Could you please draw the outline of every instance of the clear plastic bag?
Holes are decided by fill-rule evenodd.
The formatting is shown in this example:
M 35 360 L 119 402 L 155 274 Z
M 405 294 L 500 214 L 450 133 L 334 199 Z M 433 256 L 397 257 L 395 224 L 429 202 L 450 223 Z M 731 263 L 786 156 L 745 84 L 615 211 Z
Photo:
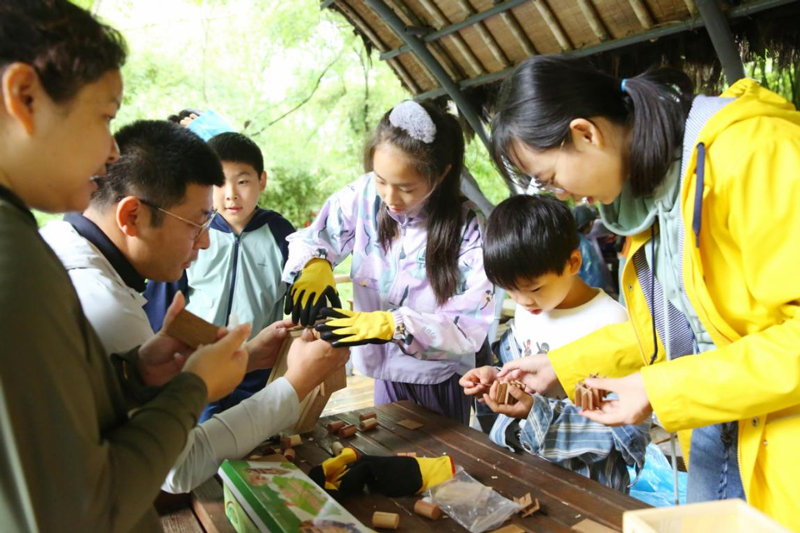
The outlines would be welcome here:
M 432 488 L 426 492 L 427 498 L 438 506 L 458 523 L 472 533 L 478 533 L 498 527 L 521 509 L 520 505 L 505 498 L 492 489 L 478 482 L 466 473 L 463 468 L 458 467 L 455 476 L 451 479 Z

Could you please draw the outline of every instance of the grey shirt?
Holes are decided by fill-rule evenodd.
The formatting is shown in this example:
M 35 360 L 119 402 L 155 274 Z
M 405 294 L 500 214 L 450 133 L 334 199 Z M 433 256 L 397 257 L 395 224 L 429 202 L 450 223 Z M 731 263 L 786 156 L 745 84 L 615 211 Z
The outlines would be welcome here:
M 24 205 L 6 189 L 0 188 L 0 492 L 0 522 L 4 531 L 156 531 L 162 529 L 152 505 L 162 482 L 177 458 L 206 401 L 207 392 L 203 381 L 193 374 L 181 373 L 160 390 L 150 391 L 152 399 L 128 416 L 136 398 L 143 398 L 132 365 L 123 374 L 120 357 L 109 361 L 95 332 L 86 319 L 77 296 L 64 267 L 38 234 L 36 222 Z

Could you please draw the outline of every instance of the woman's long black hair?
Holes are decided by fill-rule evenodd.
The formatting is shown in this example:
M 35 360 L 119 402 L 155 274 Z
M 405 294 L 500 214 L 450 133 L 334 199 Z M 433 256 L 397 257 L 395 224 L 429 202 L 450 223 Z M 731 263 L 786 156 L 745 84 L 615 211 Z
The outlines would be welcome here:
M 497 167 L 510 186 L 525 187 L 529 184 L 519 182 L 512 146 L 518 140 L 537 152 L 556 148 L 566 139 L 564 150 L 571 144 L 570 122 L 577 118 L 604 117 L 615 124 L 626 127 L 629 133 L 626 168 L 632 191 L 637 196 L 650 194 L 666 175 L 682 142 L 685 121 L 693 98 L 692 82 L 685 73 L 672 69 L 656 69 L 625 80 L 624 92 L 620 80 L 599 70 L 586 60 L 561 54 L 536 56 L 520 64 L 502 85 L 492 121 L 492 156 Z
M 427 179 L 432 189 L 424 207 L 427 213 L 426 273 L 436 296 L 438 305 L 442 305 L 455 294 L 460 276 L 458 261 L 463 226 L 462 204 L 464 200 L 460 190 L 464 153 L 464 136 L 456 117 L 428 103 L 421 103 L 431 118 L 437 129 L 434 141 L 428 144 L 413 138 L 405 131 L 392 125 L 389 120 L 390 111 L 383 116 L 365 150 L 365 170 L 371 173 L 375 149 L 384 143 L 399 149 L 415 162 L 417 171 Z M 397 222 L 388 215 L 386 209 L 382 208 L 378 216 L 378 234 L 381 245 L 385 252 L 397 234 Z

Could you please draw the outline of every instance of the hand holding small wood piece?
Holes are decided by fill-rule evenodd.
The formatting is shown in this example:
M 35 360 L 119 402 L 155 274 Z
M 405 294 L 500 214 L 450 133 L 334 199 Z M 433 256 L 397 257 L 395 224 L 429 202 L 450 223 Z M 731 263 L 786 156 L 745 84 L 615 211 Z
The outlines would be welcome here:
M 599 409 L 604 401 L 607 391 L 587 386 L 583 380 L 581 380 L 576 384 L 575 395 L 575 401 L 574 403 L 576 407 L 592 411 L 592 410 Z M 590 374 L 590 378 L 597 378 L 597 374 Z

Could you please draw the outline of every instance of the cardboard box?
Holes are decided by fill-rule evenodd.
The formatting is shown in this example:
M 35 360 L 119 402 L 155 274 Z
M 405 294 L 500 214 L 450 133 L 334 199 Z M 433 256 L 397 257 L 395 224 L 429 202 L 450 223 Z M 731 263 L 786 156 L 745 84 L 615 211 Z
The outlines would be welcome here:
M 362 524 L 292 463 L 281 461 L 238 461 L 224 461 L 218 472 L 224 483 L 225 505 L 226 515 L 238 533 L 270 532 L 275 533 L 322 533 L 326 532 L 357 533 L 372 531 Z
M 708 533 L 712 532 L 741 533 L 757 532 L 762 533 L 789 533 L 789 530 L 777 523 L 767 516 L 740 499 L 725 500 L 662 508 L 628 511 L 623 514 L 623 533 Z

